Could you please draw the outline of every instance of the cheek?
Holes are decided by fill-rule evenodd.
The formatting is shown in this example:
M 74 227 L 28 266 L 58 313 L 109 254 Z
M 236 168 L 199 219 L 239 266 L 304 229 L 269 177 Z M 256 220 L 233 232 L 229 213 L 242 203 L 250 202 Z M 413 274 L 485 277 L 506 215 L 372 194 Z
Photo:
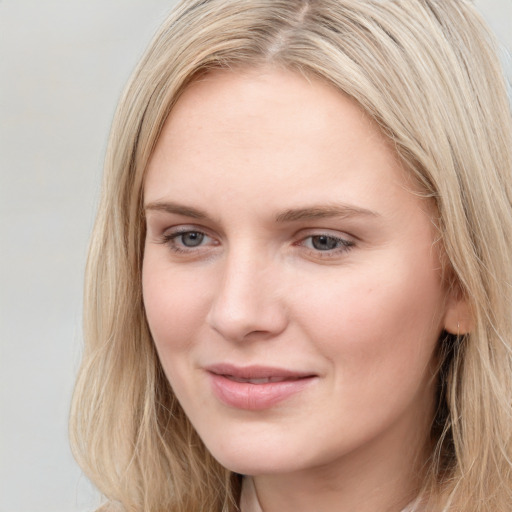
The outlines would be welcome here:
M 165 352 L 176 352 L 188 350 L 195 331 L 204 324 L 204 318 L 207 312 L 207 307 L 202 299 L 204 295 L 204 287 L 197 275 L 189 275 L 182 272 L 173 272 L 164 264 L 154 260 L 150 256 L 144 259 L 142 276 L 143 298 L 148 323 L 157 349 L 162 359 L 166 359 Z
M 387 374 L 389 379 L 407 372 L 420 373 L 430 363 L 434 349 L 442 329 L 443 305 L 444 295 L 434 263 L 428 259 L 412 266 L 410 260 L 392 267 L 378 264 L 366 267 L 366 272 L 349 271 L 343 276 L 333 276 L 328 287 L 319 288 L 316 283 L 306 284 L 294 294 L 296 317 L 311 339 L 316 339 L 319 349 L 336 365 L 343 365 L 342 375 L 360 380 L 363 374 L 370 380 L 374 376 Z

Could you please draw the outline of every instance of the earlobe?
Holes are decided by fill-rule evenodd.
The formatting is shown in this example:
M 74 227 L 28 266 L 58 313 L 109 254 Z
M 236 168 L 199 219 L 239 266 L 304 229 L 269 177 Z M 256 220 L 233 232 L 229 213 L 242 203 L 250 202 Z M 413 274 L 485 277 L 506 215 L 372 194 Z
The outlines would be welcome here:
M 473 317 L 470 306 L 467 299 L 460 293 L 454 293 L 448 300 L 445 313 L 444 322 L 444 328 L 448 333 L 456 335 L 462 335 L 470 333 L 474 327 Z

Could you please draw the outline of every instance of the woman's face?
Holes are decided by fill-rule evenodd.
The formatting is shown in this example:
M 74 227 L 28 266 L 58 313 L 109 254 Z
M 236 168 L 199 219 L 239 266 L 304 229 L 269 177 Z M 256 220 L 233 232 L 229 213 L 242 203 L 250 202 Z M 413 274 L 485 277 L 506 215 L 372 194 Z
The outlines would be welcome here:
M 148 321 L 163 368 L 181 405 L 212 454 L 227 468 L 246 474 L 281 473 L 339 464 L 355 457 L 384 457 L 422 446 L 427 437 L 434 406 L 434 352 L 442 329 L 456 326 L 457 302 L 444 288 L 430 204 L 416 193 L 390 144 L 356 104 L 327 84 L 282 70 L 262 69 L 244 72 L 214 72 L 188 88 L 170 113 L 149 166 L 144 193 L 147 229 L 143 269 L 143 292 Z

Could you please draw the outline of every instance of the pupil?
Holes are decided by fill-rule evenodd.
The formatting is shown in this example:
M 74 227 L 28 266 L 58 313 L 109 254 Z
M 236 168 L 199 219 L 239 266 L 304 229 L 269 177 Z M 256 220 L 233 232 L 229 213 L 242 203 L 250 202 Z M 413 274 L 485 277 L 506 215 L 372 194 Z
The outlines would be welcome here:
M 200 245 L 204 238 L 204 234 L 197 232 L 189 232 L 182 235 L 182 239 L 183 245 L 184 245 L 188 247 L 194 247 Z
M 315 249 L 324 251 L 329 250 L 335 249 L 338 243 L 335 238 L 323 235 L 324 236 L 316 236 L 312 237 L 312 244 Z

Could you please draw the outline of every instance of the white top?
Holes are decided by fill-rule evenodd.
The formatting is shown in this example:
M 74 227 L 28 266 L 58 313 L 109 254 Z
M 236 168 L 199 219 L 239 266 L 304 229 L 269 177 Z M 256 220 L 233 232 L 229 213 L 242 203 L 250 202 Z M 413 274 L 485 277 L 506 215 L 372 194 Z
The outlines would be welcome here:
M 243 478 L 240 505 L 241 512 L 263 512 L 257 496 L 252 477 L 245 477 Z M 418 501 L 416 500 L 404 508 L 401 512 L 422 512 L 418 507 Z

